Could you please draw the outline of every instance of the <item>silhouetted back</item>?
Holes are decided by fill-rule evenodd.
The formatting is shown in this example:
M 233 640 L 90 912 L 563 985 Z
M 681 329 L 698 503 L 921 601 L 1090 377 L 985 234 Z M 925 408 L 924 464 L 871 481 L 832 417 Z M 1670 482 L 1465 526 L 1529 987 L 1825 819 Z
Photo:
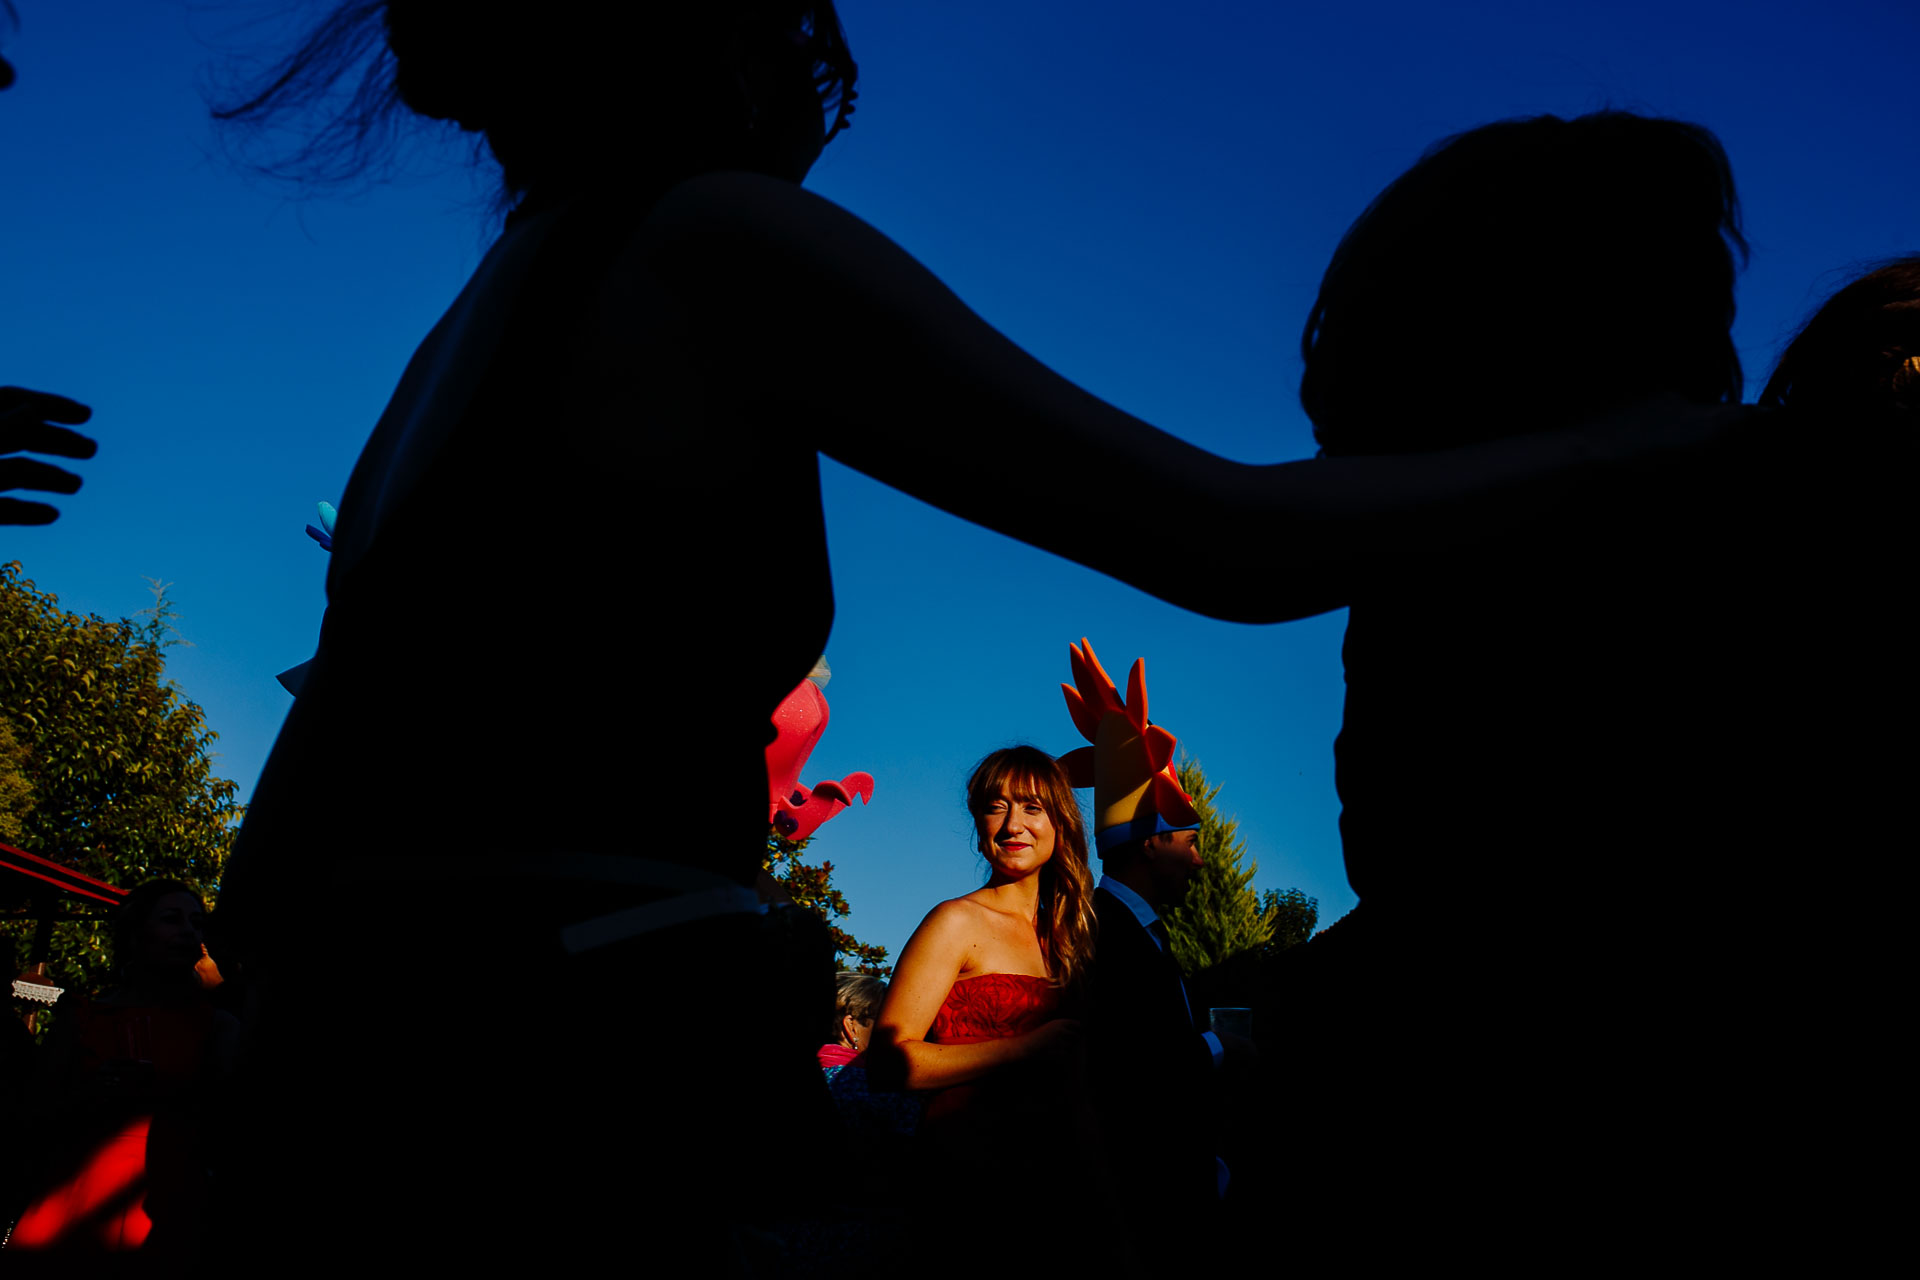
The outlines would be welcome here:
M 1666 1157 L 1678 1132 L 1735 1199 L 1760 1205 L 1819 1161 L 1809 1088 L 1832 1089 L 1830 1047 L 1853 1044 L 1865 1000 L 1836 955 L 1787 921 L 1884 873 L 1873 851 L 1900 790 L 1876 725 L 1883 707 L 1912 708 L 1884 592 L 1896 468 L 1848 443 L 1824 450 L 1814 421 L 1804 450 L 1707 462 L 1619 505 L 1576 503 L 1484 556 L 1446 559 L 1375 583 L 1352 604 L 1345 648 L 1347 707 L 1336 751 L 1347 873 L 1362 901 L 1353 927 L 1322 950 L 1327 1081 L 1363 1150 L 1413 1184 L 1378 1188 L 1384 1205 L 1424 1204 L 1445 1219 L 1471 1204 L 1531 1197 L 1514 1215 L 1550 1240 L 1585 1231 L 1619 1160 L 1652 1152 L 1634 1172 L 1655 1202 L 1678 1192 Z M 1307 330 L 1303 398 L 1328 453 L 1421 448 L 1545 425 L 1555 416 L 1659 391 L 1707 400 L 1736 392 L 1729 246 L 1740 243 L 1726 161 L 1704 129 L 1612 114 L 1493 125 L 1444 144 L 1376 201 L 1343 241 Z M 1444 1165 L 1470 1143 L 1488 1172 L 1456 1183 Z M 1749 1121 L 1763 1105 L 1780 1121 L 1763 1139 Z

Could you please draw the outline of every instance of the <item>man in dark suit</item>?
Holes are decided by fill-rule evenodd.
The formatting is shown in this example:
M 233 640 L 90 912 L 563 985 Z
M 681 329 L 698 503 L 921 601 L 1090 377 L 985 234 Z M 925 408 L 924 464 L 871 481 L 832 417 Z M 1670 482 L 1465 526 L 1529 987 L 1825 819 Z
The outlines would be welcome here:
M 1187 828 L 1122 843 L 1101 852 L 1105 870 L 1094 899 L 1100 930 L 1094 958 L 1089 1063 L 1113 1184 L 1127 1202 L 1146 1209 L 1139 1219 L 1127 1215 L 1142 1247 L 1157 1261 L 1172 1252 L 1195 1225 L 1205 1222 L 1226 1187 L 1226 1169 L 1216 1158 L 1209 1117 L 1213 1075 L 1226 1054 L 1220 1038 L 1205 1029 L 1205 1013 L 1192 1008 L 1158 911 L 1178 905 L 1201 864 L 1196 829 Z
M 1072 650 L 1076 686 L 1065 689 L 1075 724 L 1093 745 L 1063 757 L 1076 786 L 1094 786 L 1095 841 L 1105 872 L 1093 898 L 1099 929 L 1092 970 L 1088 1061 L 1114 1202 L 1150 1269 L 1171 1263 L 1212 1215 L 1226 1187 L 1226 1169 L 1216 1158 L 1210 1115 L 1214 1073 L 1227 1054 L 1220 1038 L 1205 1029 L 1205 1012 L 1193 1009 L 1159 913 L 1181 902 L 1201 866 L 1197 814 L 1171 769 L 1174 736 L 1147 721 L 1143 663 L 1136 662 L 1124 702 L 1089 647 Z

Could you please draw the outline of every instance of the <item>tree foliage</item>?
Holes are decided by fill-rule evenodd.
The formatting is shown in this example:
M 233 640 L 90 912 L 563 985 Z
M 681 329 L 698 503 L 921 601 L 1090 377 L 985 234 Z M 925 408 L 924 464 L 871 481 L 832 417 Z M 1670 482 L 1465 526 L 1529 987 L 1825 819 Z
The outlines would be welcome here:
M 1309 897 L 1296 887 L 1282 891 L 1268 889 L 1262 897 L 1262 915 L 1271 925 L 1271 936 L 1267 947 L 1268 953 L 1276 953 L 1305 942 L 1312 937 L 1318 921 L 1317 898 Z
M 1198 841 L 1203 865 L 1184 902 L 1164 916 L 1173 955 L 1189 978 L 1247 952 L 1267 952 L 1289 946 L 1311 935 L 1318 904 L 1296 889 L 1268 892 L 1264 902 L 1251 886 L 1259 864 L 1248 855 L 1244 839 L 1238 834 L 1237 819 L 1222 816 L 1216 803 L 1221 787 L 1209 784 L 1197 760 L 1183 759 L 1175 770 L 1200 819 Z
M 16 562 L 0 566 L 0 747 L 0 818 L 17 837 L 7 842 L 124 889 L 158 876 L 183 880 L 214 896 L 241 811 L 234 783 L 213 775 L 210 748 L 217 735 L 206 726 L 203 710 L 164 677 L 163 649 L 179 641 L 164 584 L 152 583 L 156 603 L 131 619 L 110 620 L 64 612 L 53 595 L 41 592 Z M 70 989 L 96 989 L 110 977 L 101 918 L 62 903 L 48 964 L 55 981 Z M 38 907 L 27 905 L 14 887 L 8 887 L 0 930 L 16 968 L 25 963 Z M 25 781 L 24 797 L 10 790 L 9 776 Z
M 17 846 L 24 837 L 24 819 L 33 806 L 32 785 L 26 774 L 27 751 L 6 719 L 0 717 L 0 842 Z
M 891 976 L 891 966 L 885 963 L 888 952 L 884 946 L 861 942 L 835 923 L 851 911 L 843 894 L 831 884 L 832 862 L 824 861 L 816 866 L 801 862 L 800 855 L 812 843 L 812 836 L 797 842 L 788 840 L 771 826 L 762 866 L 785 889 L 796 905 L 812 912 L 826 922 L 834 942 L 836 966 L 882 977 Z

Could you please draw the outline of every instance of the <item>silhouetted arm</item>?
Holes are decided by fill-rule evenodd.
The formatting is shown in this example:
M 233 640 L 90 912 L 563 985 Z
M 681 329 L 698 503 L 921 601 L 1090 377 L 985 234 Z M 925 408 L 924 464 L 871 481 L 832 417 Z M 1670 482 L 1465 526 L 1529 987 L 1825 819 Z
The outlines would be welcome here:
M 1368 574 L 1413 552 L 1443 552 L 1548 509 L 1601 473 L 1673 448 L 1696 446 L 1727 430 L 1744 411 L 1671 404 L 1624 413 L 1580 429 L 1539 433 L 1442 453 L 1251 466 L 1212 456 L 1105 403 L 1049 370 L 975 315 L 919 263 L 873 228 L 826 201 L 774 179 L 730 172 L 698 178 L 671 191 L 648 221 L 647 267 L 684 307 L 696 329 L 740 358 L 750 393 L 831 457 L 935 506 L 1114 576 L 1182 607 L 1229 620 L 1272 623 L 1344 605 Z M 1133 497 L 1161 518 L 1097 520 L 1092 505 Z M 1003 484 L 1008 462 L 1053 481 L 1045 493 Z M 1210 555 L 1181 557 L 1167 527 L 1171 522 Z

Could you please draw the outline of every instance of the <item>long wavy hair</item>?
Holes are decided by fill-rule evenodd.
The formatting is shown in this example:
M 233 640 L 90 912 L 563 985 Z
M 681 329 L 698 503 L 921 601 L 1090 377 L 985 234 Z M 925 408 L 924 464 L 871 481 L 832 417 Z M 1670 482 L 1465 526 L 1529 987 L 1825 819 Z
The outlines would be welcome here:
M 969 815 L 977 819 L 1003 791 L 1017 799 L 1035 798 L 1045 809 L 1056 834 L 1052 857 L 1041 871 L 1040 903 L 1035 926 L 1053 985 L 1068 991 L 1079 991 L 1088 977 L 1097 929 L 1085 823 L 1065 767 L 1047 753 L 1026 744 L 997 750 L 978 762 L 967 784 L 966 798 Z

